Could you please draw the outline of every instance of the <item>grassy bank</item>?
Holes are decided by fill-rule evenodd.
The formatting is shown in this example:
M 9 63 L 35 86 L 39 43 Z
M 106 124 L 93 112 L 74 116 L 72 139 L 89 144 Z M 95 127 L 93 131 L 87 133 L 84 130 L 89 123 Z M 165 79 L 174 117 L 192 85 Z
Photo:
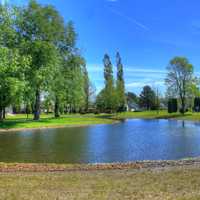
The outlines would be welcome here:
M 111 199 L 133 199 L 156 200 L 160 199 L 165 200 L 169 199 L 184 200 L 189 200 L 200 199 L 200 194 L 199 190 L 200 186 L 200 182 L 199 178 L 200 174 L 200 169 L 193 167 L 191 168 L 187 167 L 185 168 L 174 168 L 158 170 L 159 169 L 149 170 L 114 170 L 92 171 L 81 171 L 57 173 L 23 173 L 25 172 L 17 173 L 0 173 L 0 199 L 13 199 L 11 200 L 24 199 L 50 200 L 59 199 L 86 199 L 104 200 Z
M 96 115 L 64 115 L 59 118 L 54 118 L 53 115 L 42 115 L 40 120 L 38 121 L 33 121 L 31 116 L 27 119 L 25 115 L 16 115 L 14 116 L 8 116 L 6 120 L 5 121 L 0 123 L 0 129 L 17 129 L 36 128 L 60 127 L 71 126 L 82 126 L 86 125 L 105 124 L 109 124 L 115 122 L 115 120 L 114 120 L 102 115 L 94 116 Z
M 178 119 L 191 120 L 200 121 L 200 114 L 198 113 L 186 113 L 183 117 L 181 114 L 177 113 L 173 114 L 169 114 L 165 111 L 161 111 L 158 113 L 155 111 L 147 111 L 145 112 L 128 112 L 116 114 L 108 115 L 110 114 L 104 114 L 96 115 L 92 114 L 82 115 L 77 114 L 75 115 L 64 115 L 60 117 L 62 118 L 54 118 L 53 115 L 47 115 L 43 114 L 41 117 L 41 120 L 37 121 L 33 121 L 32 119 L 33 115 L 29 115 L 29 117 L 27 120 L 26 115 L 21 115 L 7 116 L 7 119 L 3 122 L 0 123 L 0 130 L 7 129 L 17 129 L 36 128 L 55 127 L 76 126 L 88 125 L 103 124 L 108 124 L 116 122 L 119 120 L 130 118 L 152 119 Z

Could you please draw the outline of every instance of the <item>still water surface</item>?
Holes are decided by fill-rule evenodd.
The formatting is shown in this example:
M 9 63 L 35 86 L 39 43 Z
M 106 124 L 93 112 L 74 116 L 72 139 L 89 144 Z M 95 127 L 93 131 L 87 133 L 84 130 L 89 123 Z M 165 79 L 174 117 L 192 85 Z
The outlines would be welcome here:
M 141 160 L 179 159 L 187 157 L 193 157 L 200 156 L 200 124 L 193 122 L 187 122 L 171 120 L 149 120 L 133 119 L 118 124 L 108 125 L 99 125 L 86 127 L 38 130 L 22 131 L 18 131 L 15 133 L 6 133 L 0 134 L 0 162 L 22 162 L 41 163 L 45 162 L 50 163 L 95 163 L 118 162 L 123 162 Z

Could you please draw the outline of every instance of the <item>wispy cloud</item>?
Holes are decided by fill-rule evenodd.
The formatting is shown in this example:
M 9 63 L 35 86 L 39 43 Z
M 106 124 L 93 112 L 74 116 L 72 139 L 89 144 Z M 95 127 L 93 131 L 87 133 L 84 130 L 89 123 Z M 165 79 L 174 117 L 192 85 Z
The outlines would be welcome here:
M 124 71 L 128 73 L 132 73 L 136 74 L 137 73 L 148 74 L 152 73 L 157 74 L 161 74 L 165 75 L 166 74 L 166 70 L 160 70 L 154 69 L 154 67 L 149 66 L 144 67 L 136 66 L 124 66 Z M 101 64 L 88 64 L 87 67 L 89 71 L 94 72 L 100 72 L 102 71 L 103 73 L 103 65 Z
M 149 27 L 148 27 L 144 24 L 137 20 L 127 15 L 126 15 L 123 13 L 119 11 L 112 8 L 109 8 L 110 11 L 114 14 L 120 17 L 121 17 L 129 22 L 133 24 L 139 28 L 145 30 L 145 31 L 149 31 L 150 30 Z
M 145 85 L 149 85 L 153 87 L 157 87 L 161 89 L 159 90 L 164 90 L 164 80 L 166 76 L 167 71 L 163 69 L 156 69 L 153 67 L 124 66 L 124 73 L 127 91 L 133 91 L 139 94 L 142 89 Z M 91 80 L 95 85 L 97 89 L 97 93 L 98 92 L 102 89 L 104 85 L 103 70 L 103 65 L 101 64 L 89 64 L 87 67 Z M 116 70 L 114 67 L 114 75 L 116 75 Z
M 133 82 L 126 84 L 126 88 L 128 89 L 132 89 L 136 88 L 139 89 L 137 88 L 141 89 L 145 86 L 148 85 L 152 87 L 163 87 L 165 86 L 165 82 L 160 80 L 161 81 L 157 80 L 159 81 L 153 81 L 155 82 L 150 81 L 138 82 Z

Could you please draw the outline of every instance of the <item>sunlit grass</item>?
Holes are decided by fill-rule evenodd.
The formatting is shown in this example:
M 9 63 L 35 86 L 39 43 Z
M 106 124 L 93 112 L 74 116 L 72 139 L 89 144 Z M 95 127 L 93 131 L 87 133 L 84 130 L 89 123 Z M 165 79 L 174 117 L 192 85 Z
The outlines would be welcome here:
M 193 113 L 189 112 L 184 115 L 177 113 L 168 114 L 167 111 L 145 111 L 143 112 L 127 112 L 115 114 L 97 114 L 99 115 L 91 114 L 82 115 L 80 114 L 73 114 L 63 115 L 59 118 L 54 118 L 54 114 L 43 114 L 41 115 L 41 119 L 38 121 L 31 120 L 33 119 L 33 115 L 29 115 L 28 117 L 24 114 L 20 114 L 11 116 L 9 115 L 4 122 L 0 123 L 0 129 L 7 129 L 40 128 L 51 127 L 74 126 L 91 125 L 100 124 L 108 124 L 119 121 L 119 120 L 131 118 L 146 119 L 178 119 L 191 120 L 200 121 L 200 114 L 198 113 Z
M 61 173 L 20 173 L 0 174 L 0 199 L 11 199 L 15 200 L 20 199 L 35 199 L 39 200 L 70 199 L 92 200 L 95 199 L 103 200 L 112 199 L 139 199 L 150 200 L 163 199 L 161 200 L 174 199 L 181 200 L 185 199 L 189 200 L 200 199 L 200 191 L 199 193 L 200 183 L 199 179 L 200 173 L 200 169 L 196 168 L 197 169 L 175 169 L 177 168 L 169 170 L 138 171 L 130 170 L 92 171 L 81 171 Z
M 115 121 L 108 118 L 103 118 L 99 116 L 97 117 L 83 116 L 77 115 L 73 115 L 63 116 L 59 118 L 55 118 L 52 116 L 48 115 L 42 115 L 40 120 L 39 121 L 35 121 L 30 118 L 28 119 L 25 118 L 25 115 L 18 115 L 15 117 L 10 117 L 6 120 L 4 122 L 0 123 L 0 128 L 3 129 L 8 129 L 15 128 L 13 129 L 24 128 L 39 128 L 50 127 L 69 126 L 89 125 L 98 124 L 107 124 L 112 123 Z

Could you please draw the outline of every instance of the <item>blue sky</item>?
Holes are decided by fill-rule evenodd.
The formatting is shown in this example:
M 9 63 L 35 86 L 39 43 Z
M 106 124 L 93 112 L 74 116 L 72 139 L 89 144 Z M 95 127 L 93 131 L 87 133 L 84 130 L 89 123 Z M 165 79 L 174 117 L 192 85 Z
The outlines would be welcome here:
M 166 75 L 166 67 L 170 59 L 176 56 L 186 56 L 194 66 L 196 74 L 198 74 L 200 63 L 200 0 L 189 0 L 191 1 L 182 0 L 109 0 L 39 0 L 40 3 L 54 5 L 60 12 L 66 21 L 73 20 L 79 35 L 78 40 L 78 45 L 81 49 L 82 53 L 86 59 L 90 77 L 98 92 L 103 86 L 103 69 L 102 60 L 105 53 L 108 53 L 112 59 L 113 65 L 115 64 L 115 55 L 118 50 L 123 60 L 126 84 L 126 90 L 139 93 L 142 87 L 147 84 L 160 88 L 161 91 L 164 91 L 164 79 Z M 10 2 L 21 4 L 27 3 L 27 1 L 14 0 Z

